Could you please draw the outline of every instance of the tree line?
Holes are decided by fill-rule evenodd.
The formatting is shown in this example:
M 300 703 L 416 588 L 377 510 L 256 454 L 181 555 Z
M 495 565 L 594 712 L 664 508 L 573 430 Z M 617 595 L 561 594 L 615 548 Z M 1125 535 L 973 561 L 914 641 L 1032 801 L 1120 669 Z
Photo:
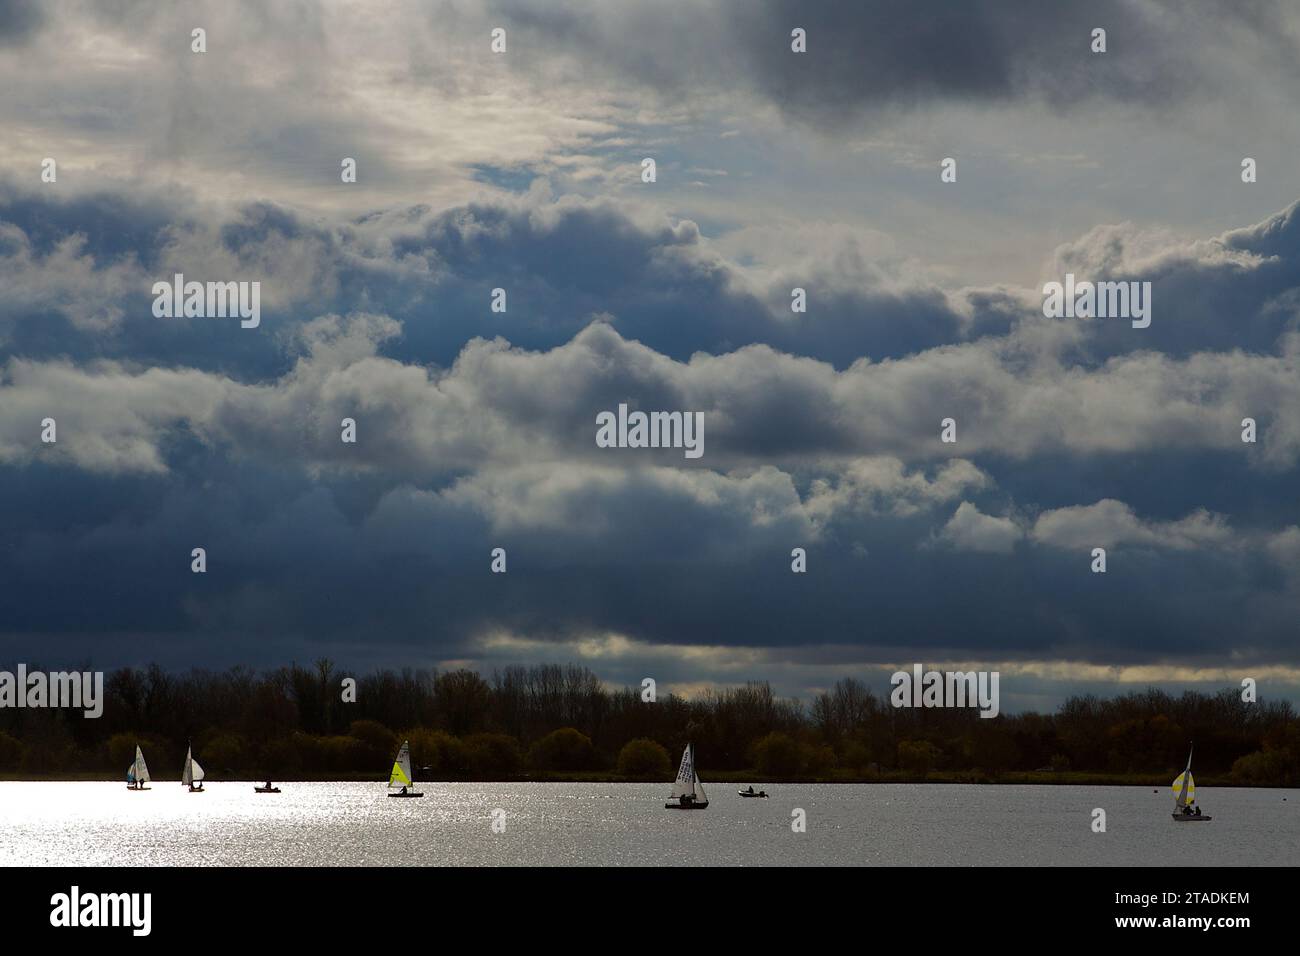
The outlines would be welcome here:
M 421 779 L 507 780 L 605 775 L 641 779 L 667 779 L 687 741 L 693 741 L 705 773 L 751 773 L 764 780 L 948 779 L 992 779 L 1018 772 L 1144 776 L 1169 775 L 1181 769 L 1189 740 L 1195 740 L 1197 775 L 1248 786 L 1300 785 L 1300 719 L 1289 701 L 1245 703 L 1233 687 L 1211 695 L 1188 691 L 1176 696 L 1151 687 L 1105 700 L 1091 695 L 1070 697 L 1054 714 L 1022 713 L 986 719 L 964 709 L 895 709 L 858 679 L 846 678 L 808 702 L 779 698 L 765 681 L 705 693 L 689 700 L 670 694 L 647 703 L 639 687 L 608 688 L 589 669 L 576 665 L 509 666 L 484 677 L 475 671 L 381 670 L 357 679 L 354 702 L 343 701 L 343 672 L 324 658 L 309 666 L 292 665 L 260 673 L 246 667 L 174 674 L 155 666 L 117 670 L 106 676 L 103 717 L 91 721 L 64 710 L 0 709 L 0 772 L 12 775 L 123 776 L 138 742 L 158 778 L 177 777 L 188 740 L 212 779 L 386 777 L 399 741 L 409 738 Z

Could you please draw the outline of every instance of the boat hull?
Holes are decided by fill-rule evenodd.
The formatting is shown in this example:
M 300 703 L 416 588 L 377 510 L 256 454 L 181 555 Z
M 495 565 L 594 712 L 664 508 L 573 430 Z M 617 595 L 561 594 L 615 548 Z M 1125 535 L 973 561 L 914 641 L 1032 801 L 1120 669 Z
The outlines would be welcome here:
M 705 809 L 710 805 L 706 802 L 702 803 L 683 804 L 679 803 L 665 803 L 665 809 L 680 810 L 701 810 Z
M 277 794 L 282 791 L 278 788 L 273 788 L 255 787 L 255 792 L 260 793 L 270 793 Z
M 1209 822 L 1213 817 L 1209 815 L 1188 815 L 1177 813 L 1172 813 L 1171 816 L 1175 822 Z
M 417 792 L 413 792 L 404 794 L 398 793 L 391 793 L 387 795 L 390 798 L 422 798 L 425 794 Z
M 757 793 L 751 793 L 744 791 L 738 791 L 739 795 L 744 798 L 769 798 L 765 791 L 761 791 Z
M 128 785 L 126 789 L 129 791 L 145 791 L 153 789 L 148 787 L 142 787 L 130 786 Z

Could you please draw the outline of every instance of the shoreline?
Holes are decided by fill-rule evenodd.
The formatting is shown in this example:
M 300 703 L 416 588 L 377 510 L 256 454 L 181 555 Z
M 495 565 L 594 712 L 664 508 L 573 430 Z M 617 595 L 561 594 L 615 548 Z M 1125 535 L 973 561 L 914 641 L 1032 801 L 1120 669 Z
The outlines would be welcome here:
M 863 775 L 840 775 L 817 777 L 765 778 L 748 771 L 709 773 L 704 781 L 705 785 L 752 784 L 757 786 L 825 784 L 864 785 L 876 784 L 979 785 L 1100 786 L 1168 787 L 1165 775 L 1123 774 L 1102 774 L 1078 772 L 1023 771 L 988 774 L 977 772 L 934 772 L 924 775 L 902 772 L 886 772 Z M 579 783 L 610 783 L 671 784 L 671 778 L 628 777 L 611 773 L 551 773 L 493 778 L 460 777 L 443 779 L 419 778 L 416 784 Z M 0 782 L 107 782 L 125 784 L 125 779 L 111 779 L 100 773 L 36 773 L 0 772 Z M 274 783 L 354 782 L 383 784 L 385 780 L 374 775 L 352 774 L 300 774 L 271 777 Z M 1287 790 L 1286 786 L 1236 782 L 1228 778 L 1209 775 L 1197 779 L 1199 787 Z M 205 783 L 265 783 L 267 776 L 251 777 L 232 775 L 219 777 L 209 772 Z M 179 776 L 153 779 L 154 784 L 180 783 Z

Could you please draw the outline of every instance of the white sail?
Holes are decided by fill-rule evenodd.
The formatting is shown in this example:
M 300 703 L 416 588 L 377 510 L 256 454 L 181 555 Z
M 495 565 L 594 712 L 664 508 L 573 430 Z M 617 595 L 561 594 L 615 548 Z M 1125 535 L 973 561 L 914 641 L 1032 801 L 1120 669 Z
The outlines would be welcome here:
M 187 747 L 187 753 L 182 778 L 182 784 L 192 786 L 203 781 L 205 776 L 204 771 L 200 764 L 192 758 L 192 749 Z
M 389 788 L 400 787 L 409 787 L 413 785 L 413 780 L 410 755 L 409 741 L 404 741 L 399 751 L 390 774 Z
M 671 792 L 671 799 L 677 800 L 684 795 L 690 795 L 701 801 L 703 792 L 695 768 L 693 744 L 688 743 L 684 751 L 678 773 Z
M 696 795 L 697 802 L 703 803 L 707 803 L 708 799 L 697 773 L 694 776 L 693 782 Z
M 148 783 L 151 779 L 141 748 L 137 744 L 134 763 L 128 772 L 128 780 L 139 784 Z

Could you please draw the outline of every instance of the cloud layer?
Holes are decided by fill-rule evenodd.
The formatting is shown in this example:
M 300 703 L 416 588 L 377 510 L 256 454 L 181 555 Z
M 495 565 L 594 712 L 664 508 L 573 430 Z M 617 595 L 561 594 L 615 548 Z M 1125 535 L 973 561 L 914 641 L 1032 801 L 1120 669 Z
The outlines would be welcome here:
M 382 19 L 356 9 L 154 11 L 151 4 L 0 6 L 1 118 L 15 133 L 0 150 L 0 576 L 0 657 L 186 664 L 271 663 L 323 653 L 360 665 L 583 657 L 616 681 L 652 664 L 685 687 L 765 676 L 802 695 L 843 674 L 917 660 L 1001 662 L 1028 681 L 1023 697 L 1133 677 L 1196 683 L 1246 667 L 1293 693 L 1300 590 L 1300 206 L 1279 162 L 1291 134 L 1258 123 L 1278 89 L 1296 89 L 1294 12 L 1265 2 L 1232 9 L 1118 2 L 1061 11 L 1038 4 L 963 4 L 919 22 L 899 4 L 691 4 L 667 12 L 629 3 L 413 5 Z M 1095 145 L 1032 146 L 1072 122 L 1140 123 L 1151 138 L 1137 165 L 1182 148 L 1180 125 L 1237 102 L 1244 62 L 1273 85 L 1252 104 L 1223 110 L 1213 178 L 1192 202 L 1176 168 L 1164 207 Z M 261 282 L 263 323 L 153 317 L 151 286 L 180 272 L 188 279 Z M 1042 284 L 1065 276 L 1152 283 L 1152 324 L 1043 316 Z M 706 452 L 597 447 L 596 415 L 618 407 L 703 413 Z M 1241 183 L 1238 161 L 1258 153 L 1269 182 Z M 1087 59 L 1093 25 L 1107 26 L 1110 59 Z M 960 155 L 958 184 L 938 183 L 938 158 Z M 507 25 L 511 52 L 492 58 L 487 30 Z M 189 29 L 206 27 L 210 53 L 189 53 Z M 808 29 L 809 54 L 789 53 L 791 27 Z M 658 156 L 661 181 L 640 183 L 644 155 Z M 341 157 L 359 160 L 356 186 L 339 181 Z M 59 160 L 57 183 L 39 182 L 45 156 Z M 189 572 L 194 547 L 208 551 L 208 573 Z M 507 574 L 488 570 L 495 547 L 508 550 Z M 1107 574 L 1089 571 L 1095 547 L 1108 549 Z M 807 550 L 808 574 L 791 573 L 792 549 Z M 340 441 L 343 419 L 356 421 L 356 443 Z

